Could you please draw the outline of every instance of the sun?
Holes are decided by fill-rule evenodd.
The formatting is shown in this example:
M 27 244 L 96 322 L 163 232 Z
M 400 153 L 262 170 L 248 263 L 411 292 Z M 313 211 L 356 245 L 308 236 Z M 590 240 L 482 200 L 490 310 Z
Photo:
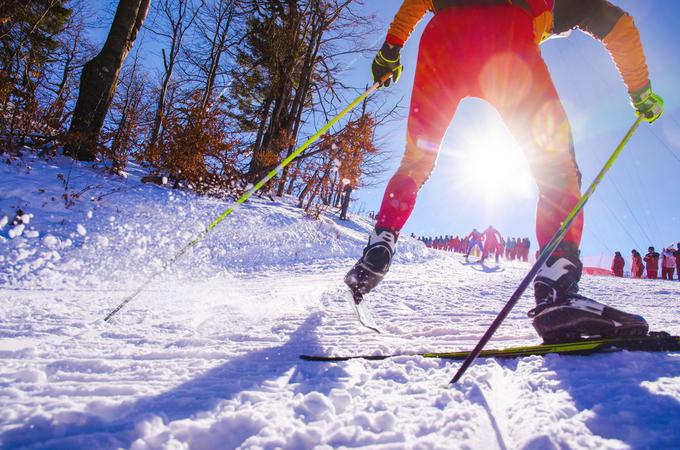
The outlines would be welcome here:
M 478 200 L 483 200 L 487 203 L 494 203 L 509 200 L 513 198 L 528 198 L 532 196 L 535 185 L 527 163 L 521 149 L 498 116 L 495 120 L 484 120 L 472 127 L 468 128 L 461 138 L 463 144 L 455 151 L 456 157 L 456 171 L 457 177 L 469 191 L 469 196 L 476 196 Z

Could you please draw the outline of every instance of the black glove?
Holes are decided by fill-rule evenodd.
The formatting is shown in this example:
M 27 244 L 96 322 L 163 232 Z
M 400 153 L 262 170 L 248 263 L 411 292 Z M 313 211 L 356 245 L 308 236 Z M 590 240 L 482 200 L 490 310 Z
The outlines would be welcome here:
M 389 87 L 393 78 L 395 84 L 400 77 L 403 67 L 400 61 L 400 53 L 401 47 L 397 46 L 390 47 L 390 45 L 386 42 L 385 42 L 373 61 L 372 68 L 373 79 L 374 83 L 379 82 L 386 74 L 390 72 L 392 73 L 392 77 L 387 79 L 383 84 L 384 87 Z

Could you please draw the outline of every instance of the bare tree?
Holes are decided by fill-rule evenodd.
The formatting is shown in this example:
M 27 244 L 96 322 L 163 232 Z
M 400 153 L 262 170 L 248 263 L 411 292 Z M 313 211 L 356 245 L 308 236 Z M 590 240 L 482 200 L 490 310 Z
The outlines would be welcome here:
M 97 151 L 97 141 L 116 88 L 118 77 L 124 61 L 133 45 L 139 31 L 146 17 L 151 0 L 120 0 L 108 35 L 105 44 L 97 56 L 84 65 L 80 80 L 80 89 L 69 131 L 68 142 L 65 148 L 65 153 L 80 160 L 91 161 L 95 159 Z
M 235 52 L 229 50 L 237 45 L 243 37 L 239 32 L 240 19 L 244 17 L 245 11 L 240 7 L 241 0 L 209 0 L 199 12 L 191 38 L 185 52 L 185 57 L 189 63 L 187 70 L 189 78 L 195 79 L 197 86 L 203 91 L 202 108 L 209 108 L 213 99 L 213 91 L 220 86 L 224 87 L 224 82 L 227 75 L 227 62 L 231 60 Z
M 75 10 L 66 27 L 57 37 L 60 43 L 58 50 L 51 55 L 46 75 L 42 81 L 40 86 L 45 98 L 41 99 L 45 105 L 41 121 L 49 129 L 48 133 L 55 136 L 46 136 L 47 140 L 57 136 L 61 137 L 65 126 L 73 110 L 73 105 L 78 82 L 75 76 L 77 69 L 83 65 L 86 60 L 92 57 L 93 53 L 90 48 L 91 44 L 84 37 L 86 27 L 83 15 L 85 9 L 81 0 L 73 0 L 69 5 Z
M 105 139 L 109 141 L 109 146 L 105 153 L 107 159 L 112 162 L 111 171 L 118 174 L 125 169 L 130 155 L 142 151 L 145 134 L 144 121 L 148 114 L 147 91 L 145 87 L 146 81 L 146 75 L 140 72 L 139 51 L 136 51 L 132 64 L 124 66 L 121 72 L 118 88 L 113 98 L 109 119 L 105 125 L 103 134 Z
M 341 59 L 344 55 L 361 53 L 364 49 L 362 42 L 366 36 L 370 19 L 352 7 L 362 3 L 356 0 L 311 0 L 281 1 L 249 1 L 253 11 L 246 24 L 246 35 L 236 59 L 237 66 L 233 74 L 231 94 L 236 117 L 245 132 L 252 134 L 251 148 L 252 154 L 247 176 L 251 179 L 256 179 L 294 151 L 301 130 L 305 127 L 314 128 L 316 114 L 327 121 L 335 103 L 345 101 L 339 93 L 344 87 L 338 83 Z M 278 181 L 277 194 L 282 195 L 291 185 L 288 179 L 290 172 L 296 178 L 300 173 L 295 164 L 281 173 Z
M 169 40 L 169 46 L 166 53 L 166 48 L 162 48 L 163 64 L 163 71 L 161 79 L 161 85 L 158 96 L 153 124 L 147 145 L 152 146 L 156 144 L 161 130 L 166 107 L 168 91 L 182 47 L 184 36 L 195 20 L 198 9 L 191 0 L 160 0 L 158 8 L 165 26 L 154 27 L 149 30 L 154 34 Z

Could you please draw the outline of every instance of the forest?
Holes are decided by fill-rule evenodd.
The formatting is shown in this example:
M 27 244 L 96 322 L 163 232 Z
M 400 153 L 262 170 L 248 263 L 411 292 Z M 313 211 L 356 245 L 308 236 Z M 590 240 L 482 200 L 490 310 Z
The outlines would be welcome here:
M 111 173 L 123 175 L 129 163 L 139 164 L 149 172 L 143 180 L 218 197 L 236 197 L 293 153 L 297 146 L 343 109 L 350 101 L 370 86 L 354 86 L 348 76 L 355 61 L 373 53 L 378 39 L 374 34 L 375 16 L 368 14 L 361 0 L 124 0 L 101 3 L 82 0 L 40 0 L 20 2 L 0 0 L 0 138 L 8 158 L 18 158 L 26 149 L 48 159 L 60 153 L 76 160 L 103 164 Z M 366 100 L 286 167 L 262 190 L 268 196 L 295 196 L 298 206 L 313 214 L 340 204 L 343 193 L 371 184 L 384 167 L 382 126 L 399 117 L 399 103 L 384 96 L 382 100 Z

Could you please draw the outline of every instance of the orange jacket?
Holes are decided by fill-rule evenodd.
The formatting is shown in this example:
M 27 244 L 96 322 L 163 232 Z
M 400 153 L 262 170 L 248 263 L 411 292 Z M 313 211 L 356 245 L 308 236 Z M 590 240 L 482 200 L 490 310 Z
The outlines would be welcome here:
M 633 256 L 632 269 L 632 275 L 635 277 L 641 277 L 644 271 L 644 266 L 643 264 L 641 255 L 637 254 Z
M 648 70 L 638 30 L 631 16 L 606 0 L 524 0 L 521 2 L 529 5 L 533 17 L 536 42 L 540 43 L 552 35 L 561 33 L 577 28 L 602 41 L 612 57 L 630 93 L 635 92 L 647 86 L 649 82 Z M 427 12 L 435 12 L 435 0 L 404 0 L 388 31 L 387 42 L 392 45 L 403 46 L 418 23 Z M 467 5 L 475 1 L 466 0 Z

